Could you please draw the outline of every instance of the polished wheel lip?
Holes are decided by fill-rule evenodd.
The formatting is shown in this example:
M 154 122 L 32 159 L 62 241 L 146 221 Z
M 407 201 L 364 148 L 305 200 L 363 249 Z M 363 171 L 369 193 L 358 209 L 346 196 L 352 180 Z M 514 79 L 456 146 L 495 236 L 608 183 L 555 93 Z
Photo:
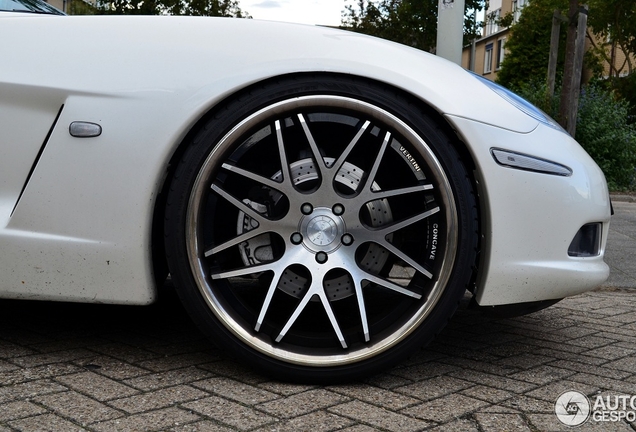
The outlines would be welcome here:
M 186 244 L 190 266 L 199 290 L 210 309 L 229 331 L 250 347 L 266 355 L 283 362 L 312 367 L 332 367 L 346 365 L 369 359 L 395 346 L 404 340 L 420 325 L 425 321 L 440 298 L 449 280 L 455 259 L 458 241 L 457 226 L 457 211 L 452 189 L 444 170 L 430 147 L 414 130 L 403 121 L 389 112 L 372 104 L 349 97 L 330 95 L 310 95 L 290 98 L 270 105 L 248 116 L 231 129 L 217 144 L 207 157 L 197 175 L 190 194 L 187 210 L 186 223 Z M 369 342 L 361 348 L 353 350 L 344 350 L 342 354 L 326 355 L 313 355 L 288 351 L 265 340 L 251 329 L 247 329 L 232 319 L 232 315 L 214 295 L 204 261 L 205 252 L 198 240 L 198 224 L 202 200 L 209 189 L 215 169 L 220 169 L 224 162 L 226 146 L 232 147 L 234 140 L 243 136 L 255 125 L 267 119 L 273 119 L 294 110 L 315 106 L 351 110 L 388 125 L 420 149 L 419 154 L 428 166 L 433 176 L 440 202 L 444 209 L 446 229 L 446 247 L 438 277 L 429 293 L 428 298 L 412 316 L 388 338 Z

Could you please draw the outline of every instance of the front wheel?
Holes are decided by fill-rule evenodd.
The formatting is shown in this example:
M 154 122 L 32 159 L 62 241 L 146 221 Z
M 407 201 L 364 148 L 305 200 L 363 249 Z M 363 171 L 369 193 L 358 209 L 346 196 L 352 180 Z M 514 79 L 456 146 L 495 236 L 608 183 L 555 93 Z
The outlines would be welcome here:
M 450 318 L 470 281 L 476 258 L 477 217 L 472 185 L 451 139 L 426 113 L 397 92 L 376 84 L 329 76 L 308 76 L 263 85 L 239 96 L 219 109 L 190 143 L 172 180 L 166 213 L 166 244 L 170 270 L 183 303 L 197 324 L 215 341 L 252 366 L 286 380 L 322 382 L 358 378 L 388 367 L 432 340 Z

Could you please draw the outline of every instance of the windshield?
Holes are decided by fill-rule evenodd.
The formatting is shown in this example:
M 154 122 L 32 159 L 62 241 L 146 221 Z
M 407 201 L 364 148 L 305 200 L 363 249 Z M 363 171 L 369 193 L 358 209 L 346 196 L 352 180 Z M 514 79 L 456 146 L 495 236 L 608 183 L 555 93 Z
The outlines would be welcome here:
M 0 0 L 0 11 L 6 11 L 28 13 L 50 14 L 59 15 L 64 15 L 62 12 L 41 0 Z

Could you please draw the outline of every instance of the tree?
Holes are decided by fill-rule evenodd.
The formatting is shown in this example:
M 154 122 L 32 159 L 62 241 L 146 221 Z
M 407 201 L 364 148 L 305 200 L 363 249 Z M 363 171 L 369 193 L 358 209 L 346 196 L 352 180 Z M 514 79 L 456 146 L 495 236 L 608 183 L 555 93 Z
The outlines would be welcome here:
M 348 4 L 343 15 L 341 26 L 348 29 L 398 42 L 430 52 L 434 52 L 436 44 L 438 0 L 358 0 L 354 5 Z M 479 11 L 483 9 L 485 0 L 466 0 L 466 12 L 464 24 L 464 36 L 466 42 L 480 36 L 481 23 L 477 23 L 474 11 Z
M 107 1 L 99 0 L 96 12 L 97 14 L 130 15 L 157 15 L 162 13 L 161 7 L 156 0 L 111 0 Z
M 587 23 L 598 37 L 589 39 L 594 47 L 593 52 L 609 66 L 609 78 L 606 82 L 609 88 L 613 89 L 618 95 L 629 102 L 632 121 L 636 121 L 636 75 L 633 71 L 636 66 L 632 63 L 636 57 L 636 2 L 621 0 L 589 0 L 590 12 Z M 623 62 L 617 61 L 621 52 L 625 54 Z
M 249 18 L 249 14 L 241 10 L 237 0 L 98 0 L 98 5 L 96 13 L 106 14 L 129 15 L 157 15 L 161 14 L 178 15 L 215 16 Z
M 632 64 L 636 55 L 636 2 L 621 0 L 580 0 L 579 3 L 587 3 L 589 7 L 587 40 L 593 48 L 585 53 L 584 68 L 592 78 L 600 78 L 603 73 L 603 62 L 609 66 L 610 79 L 603 81 L 608 90 L 613 90 L 619 96 L 630 102 L 632 116 L 636 120 L 636 74 L 632 74 L 636 65 Z M 508 52 L 502 64 L 502 68 L 498 75 L 497 81 L 505 86 L 516 89 L 528 81 L 546 76 L 548 60 L 551 18 L 555 9 L 560 10 L 563 15 L 568 15 L 570 0 L 530 0 L 529 4 L 524 8 L 518 23 L 513 25 L 506 46 Z M 557 84 L 563 72 L 567 23 L 563 23 L 561 30 L 560 40 Z M 627 54 L 622 62 L 617 62 L 617 53 L 622 52 Z
M 175 7 L 173 13 L 180 15 L 205 16 L 216 16 L 229 17 L 246 18 L 250 16 L 247 13 L 241 10 L 237 0 L 187 0 L 189 1 L 178 2 L 179 9 Z
M 573 84 L 575 95 L 580 95 L 576 125 L 576 139 L 603 169 L 611 190 L 633 188 L 634 168 L 636 161 L 636 129 L 630 116 L 630 109 L 633 114 L 633 106 L 626 102 L 626 94 L 631 88 L 632 96 L 636 95 L 636 73 L 620 80 L 625 84 L 622 88 L 616 85 L 618 79 L 593 81 L 580 89 L 577 83 Z M 498 78 L 499 82 L 514 89 L 553 116 L 558 118 L 561 93 L 567 91 L 565 82 L 561 83 L 555 96 L 548 95 L 546 80 L 551 22 L 555 8 L 576 19 L 579 6 L 578 0 L 531 0 L 530 4 L 524 9 L 519 22 L 511 27 L 511 35 L 506 45 L 510 51 L 503 63 Z M 591 28 L 587 33 L 587 39 L 599 46 L 615 43 L 624 48 L 626 53 L 633 53 L 636 30 L 636 8 L 620 0 L 589 0 L 589 23 Z M 563 71 L 566 33 L 564 28 L 571 23 L 564 23 L 561 33 L 560 58 L 559 70 Z M 585 62 L 587 70 L 597 60 L 588 55 Z
M 602 57 L 610 66 L 610 76 L 617 77 L 625 73 L 631 74 L 634 66 L 632 63 L 633 57 L 636 53 L 636 2 L 621 0 L 586 0 L 590 7 L 590 13 L 588 17 L 588 24 L 598 37 L 590 39 L 596 48 L 596 53 Z M 621 64 L 615 61 L 618 49 L 626 54 L 626 58 Z
M 585 37 L 587 30 L 587 8 L 580 8 L 578 0 L 569 0 L 568 21 L 568 30 L 566 42 L 565 61 L 562 85 L 559 115 L 559 124 L 573 136 L 575 135 L 577 119 L 578 102 L 581 85 L 582 70 L 585 47 Z
M 97 7 L 94 5 L 83 0 L 74 0 L 76 1 L 71 1 L 67 3 L 68 7 L 66 13 L 70 15 L 93 15 L 97 13 Z
M 550 46 L 550 42 L 553 14 L 555 10 L 568 11 L 568 0 L 531 0 L 529 4 L 525 7 L 517 23 L 510 28 L 510 35 L 506 43 L 507 53 L 502 63 L 501 68 L 497 76 L 497 82 L 509 88 L 517 89 L 525 83 L 538 77 L 545 78 L 547 74 Z M 560 35 L 559 57 L 557 70 L 562 70 L 565 50 L 566 33 L 563 26 Z
M 582 0 L 578 1 L 562 0 L 532 0 L 524 9 L 518 22 L 511 27 L 511 31 L 506 47 L 509 53 L 504 60 L 498 79 L 501 84 L 514 87 L 530 77 L 543 76 L 547 61 L 550 33 L 550 26 L 552 15 L 555 9 L 567 15 L 573 4 L 589 4 L 587 39 L 594 48 L 586 57 L 586 69 L 599 73 L 599 61 L 603 60 L 610 65 L 610 75 L 615 77 L 631 73 L 633 69 L 632 61 L 636 52 L 636 2 L 621 0 Z M 562 70 L 565 48 L 566 30 L 568 26 L 565 22 L 561 30 L 561 37 L 559 70 Z M 626 59 L 621 63 L 616 63 L 616 54 L 619 50 L 626 54 Z

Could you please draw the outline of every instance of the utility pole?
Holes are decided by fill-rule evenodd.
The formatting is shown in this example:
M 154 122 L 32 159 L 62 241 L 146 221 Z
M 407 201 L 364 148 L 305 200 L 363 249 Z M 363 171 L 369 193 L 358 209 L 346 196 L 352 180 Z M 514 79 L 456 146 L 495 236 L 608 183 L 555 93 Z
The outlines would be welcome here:
M 438 7 L 438 18 L 437 37 L 436 54 L 461 66 L 462 49 L 463 45 L 463 27 L 465 0 L 439 0 Z
M 587 5 L 579 8 L 578 0 L 570 0 L 568 16 L 569 20 L 566 48 L 565 64 L 562 91 L 560 105 L 560 124 L 567 130 L 570 135 L 574 136 L 576 131 L 576 124 L 583 58 L 587 21 Z
M 475 68 L 476 45 L 476 43 L 477 39 L 476 37 L 472 39 L 471 44 L 470 54 L 469 65 L 469 70 L 473 72 L 474 72 Z M 477 11 L 475 10 L 473 14 L 473 18 L 475 23 L 477 22 Z

